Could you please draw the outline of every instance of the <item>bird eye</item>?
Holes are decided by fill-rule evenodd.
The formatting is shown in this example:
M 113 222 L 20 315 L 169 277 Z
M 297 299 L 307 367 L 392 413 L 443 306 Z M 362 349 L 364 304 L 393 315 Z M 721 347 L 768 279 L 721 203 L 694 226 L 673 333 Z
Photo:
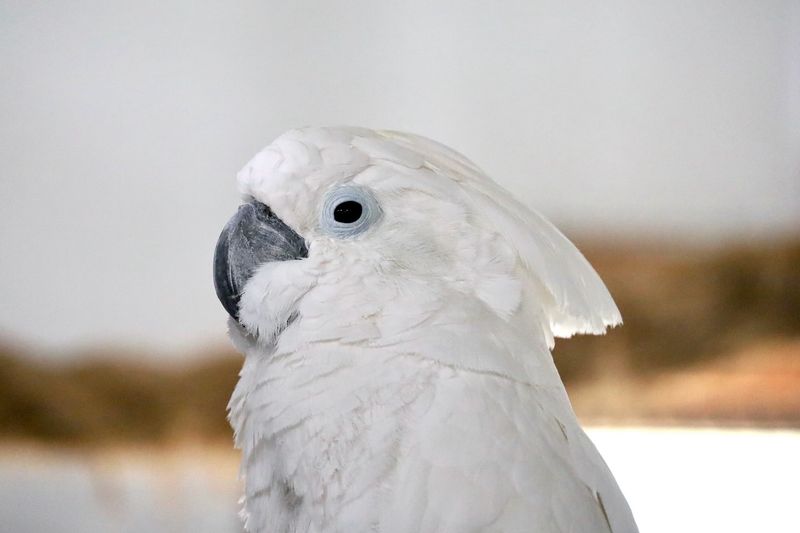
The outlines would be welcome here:
M 337 205 L 334 209 L 334 220 L 338 222 L 350 224 L 356 222 L 361 216 L 363 208 L 357 201 L 348 200 Z
M 376 222 L 381 216 L 381 210 L 375 198 L 369 190 L 358 186 L 348 185 L 338 187 L 330 191 L 324 203 L 320 223 L 321 228 L 327 233 L 337 237 L 344 238 L 352 237 L 364 232 Z

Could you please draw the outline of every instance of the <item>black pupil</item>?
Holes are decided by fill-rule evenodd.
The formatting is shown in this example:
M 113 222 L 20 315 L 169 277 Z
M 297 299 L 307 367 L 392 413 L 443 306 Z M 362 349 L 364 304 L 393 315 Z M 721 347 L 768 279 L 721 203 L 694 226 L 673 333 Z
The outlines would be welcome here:
M 352 223 L 357 221 L 361 217 L 362 211 L 362 206 L 358 202 L 352 201 L 346 201 L 337 205 L 334 209 L 333 217 L 336 221 L 342 223 Z

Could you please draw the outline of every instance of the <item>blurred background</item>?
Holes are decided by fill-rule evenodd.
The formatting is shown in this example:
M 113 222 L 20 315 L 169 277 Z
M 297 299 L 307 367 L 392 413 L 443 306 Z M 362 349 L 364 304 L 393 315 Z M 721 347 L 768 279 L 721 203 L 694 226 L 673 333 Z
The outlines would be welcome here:
M 547 216 L 579 245 L 607 283 L 626 322 L 605 336 L 558 341 L 554 355 L 577 411 L 626 492 L 642 531 L 800 531 L 794 488 L 800 473 L 800 351 L 800 3 L 796 0 L 609 1 L 407 2 L 192 2 L 0 1 L 0 8 L 0 409 L 0 532 L 112 531 L 239 531 L 237 467 L 224 410 L 242 361 L 226 340 L 226 316 L 214 295 L 210 264 L 217 235 L 238 203 L 234 175 L 254 153 L 288 128 L 311 124 L 347 124 L 412 131 L 438 140 L 463 152 L 525 202 Z

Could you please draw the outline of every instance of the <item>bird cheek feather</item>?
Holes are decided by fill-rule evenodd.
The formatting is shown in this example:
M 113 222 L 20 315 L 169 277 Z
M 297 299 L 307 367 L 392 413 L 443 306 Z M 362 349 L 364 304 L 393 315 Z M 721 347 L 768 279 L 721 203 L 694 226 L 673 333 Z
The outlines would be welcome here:
M 315 277 L 302 268 L 302 261 L 269 262 L 261 266 L 248 281 L 243 290 L 239 306 L 239 321 L 246 330 L 264 344 L 273 344 L 277 337 L 294 319 L 298 302 L 314 285 Z

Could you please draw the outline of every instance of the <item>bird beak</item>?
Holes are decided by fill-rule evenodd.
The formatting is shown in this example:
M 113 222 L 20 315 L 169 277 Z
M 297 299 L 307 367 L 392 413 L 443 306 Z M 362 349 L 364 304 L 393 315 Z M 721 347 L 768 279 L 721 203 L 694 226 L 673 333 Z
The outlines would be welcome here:
M 246 283 L 259 266 L 267 262 L 302 259 L 308 257 L 308 250 L 303 238 L 289 227 L 264 204 L 251 199 L 249 203 L 243 204 L 225 226 L 217 242 L 214 257 L 214 281 L 217 296 L 225 309 L 233 318 L 238 320 L 240 294 Z

